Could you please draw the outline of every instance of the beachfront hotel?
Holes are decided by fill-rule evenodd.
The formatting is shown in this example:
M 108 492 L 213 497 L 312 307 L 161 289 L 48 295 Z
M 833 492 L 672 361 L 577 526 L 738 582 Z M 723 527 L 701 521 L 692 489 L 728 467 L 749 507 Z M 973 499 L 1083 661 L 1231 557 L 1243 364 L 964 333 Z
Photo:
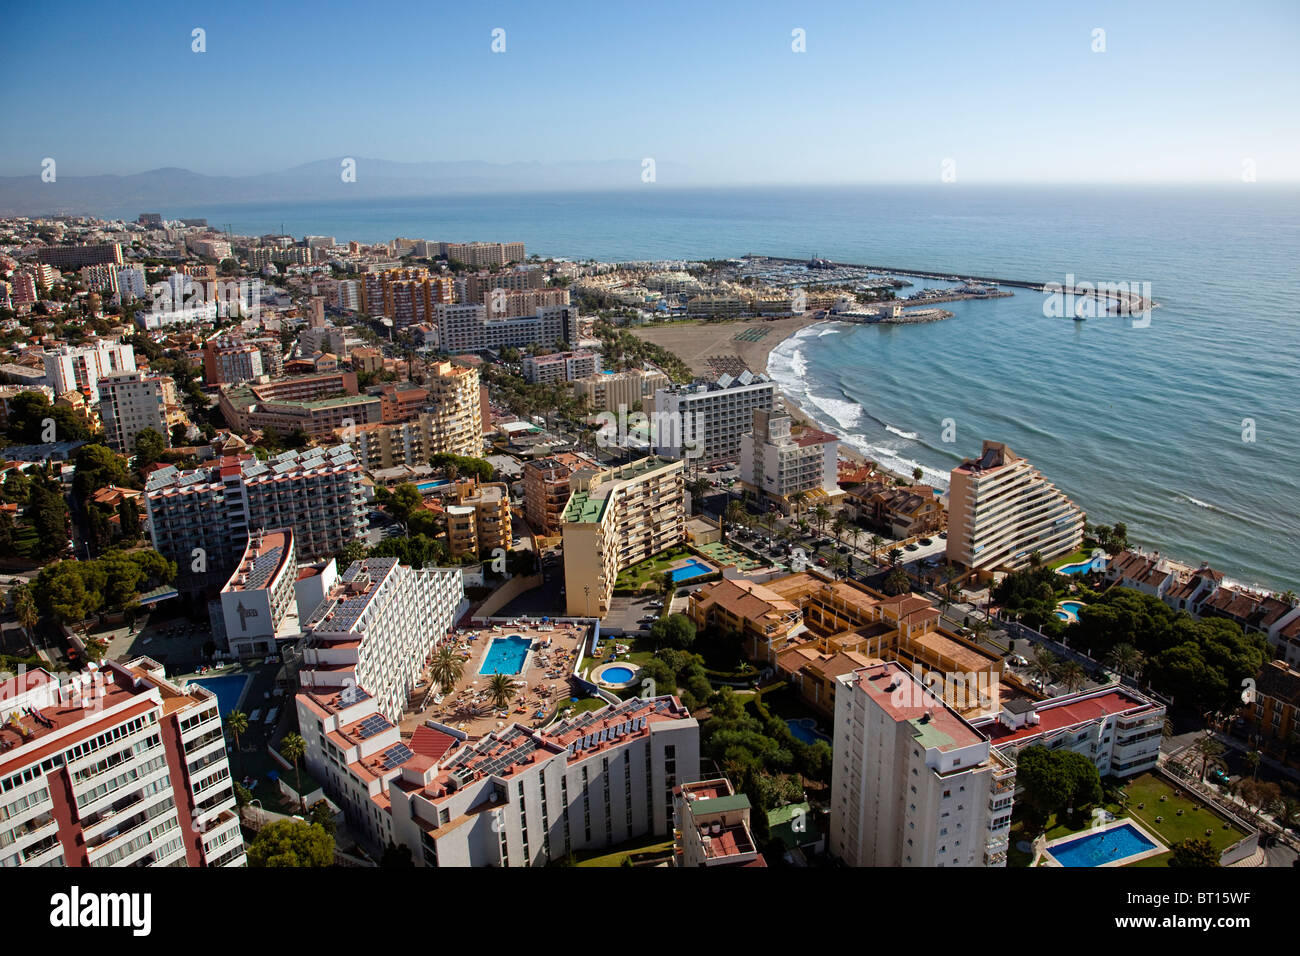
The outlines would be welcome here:
M 1015 766 L 991 747 L 988 738 L 931 692 L 902 665 L 878 661 L 840 676 L 835 708 L 830 852 L 848 866 L 937 867 L 1005 867 L 1015 787 Z
M 378 711 L 392 721 L 399 720 L 426 666 L 426 659 L 464 610 L 463 578 L 458 568 L 413 568 L 400 564 L 396 558 L 370 558 L 355 562 L 341 574 L 303 626 L 299 683 L 303 694 L 327 696 L 357 688 L 376 700 Z M 300 726 L 304 716 L 299 706 Z
M 805 494 L 804 508 L 814 508 L 821 504 L 831 504 L 843 496 L 838 484 L 838 436 L 810 427 L 794 427 L 792 418 L 786 412 L 759 408 L 752 412 L 752 431 L 741 436 L 740 483 L 755 493 L 758 501 L 767 501 L 777 505 L 786 515 L 792 511 L 791 496 L 797 493 Z
M 654 396 L 655 422 L 674 422 L 664 435 L 664 425 L 660 424 L 655 446 L 655 452 L 671 457 L 690 457 L 697 465 L 738 461 L 742 451 L 742 438 L 753 429 L 755 410 L 772 411 L 777 403 L 777 385 L 762 374 L 756 375 L 746 370 L 736 377 L 724 374 L 715 382 L 698 382 L 688 385 L 659 389 Z
M 394 841 L 410 848 L 417 865 L 432 867 L 475 866 L 539 866 L 581 850 L 603 849 L 649 834 L 668 837 L 673 831 L 675 791 L 680 782 L 699 778 L 699 729 L 696 721 L 675 697 L 663 696 L 648 699 L 634 698 L 561 721 L 541 731 L 515 724 L 471 742 L 453 735 L 450 728 L 426 725 L 417 730 L 408 757 L 387 787 Z
M 571 495 L 564 511 L 562 529 L 567 615 L 602 618 L 607 611 L 618 573 L 628 567 L 654 555 L 685 539 L 684 462 L 652 456 L 608 469 L 580 469 L 570 476 Z
M 182 689 L 165 679 L 162 664 L 141 656 L 125 662 L 109 661 L 61 681 L 42 669 L 26 671 L 0 682 L 0 867 L 75 866 L 109 867 L 244 866 L 245 854 L 216 695 L 197 684 Z
M 185 472 L 169 465 L 150 474 L 143 494 L 153 548 L 178 563 L 183 589 L 217 588 L 224 584 L 246 548 L 251 533 L 265 529 L 292 528 L 297 556 L 306 561 L 333 555 L 364 531 L 366 524 L 361 466 L 348 445 L 285 452 L 263 462 L 250 455 L 228 455 L 207 466 Z
M 1026 460 L 1014 454 L 1004 443 L 985 440 L 980 457 L 966 460 L 953 469 L 950 476 L 947 560 L 962 567 L 983 573 L 1019 570 L 1029 566 L 1031 557 L 1035 552 L 1045 561 L 1077 551 L 1083 540 L 1084 512 Z

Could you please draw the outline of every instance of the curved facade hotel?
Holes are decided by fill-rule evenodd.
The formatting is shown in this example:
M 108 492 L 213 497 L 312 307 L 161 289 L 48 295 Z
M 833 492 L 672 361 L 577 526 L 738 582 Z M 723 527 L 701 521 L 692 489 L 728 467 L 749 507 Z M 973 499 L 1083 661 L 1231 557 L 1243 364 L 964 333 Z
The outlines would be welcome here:
M 1071 553 L 1081 547 L 1085 514 L 1026 460 L 1014 454 L 1004 443 L 985 441 L 979 458 L 968 459 L 952 470 L 950 479 L 947 560 L 972 570 L 991 572 L 1017 570 L 1028 566 L 1031 553 L 1038 552 L 1044 561 Z

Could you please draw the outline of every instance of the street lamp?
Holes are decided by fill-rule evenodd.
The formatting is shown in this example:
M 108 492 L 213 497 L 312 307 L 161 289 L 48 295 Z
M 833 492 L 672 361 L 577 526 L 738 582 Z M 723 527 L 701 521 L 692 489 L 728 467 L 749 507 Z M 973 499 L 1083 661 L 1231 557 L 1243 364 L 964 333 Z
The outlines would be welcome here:
M 586 617 L 590 618 L 589 598 L 590 598 L 590 584 L 584 584 L 583 587 L 586 603 Z

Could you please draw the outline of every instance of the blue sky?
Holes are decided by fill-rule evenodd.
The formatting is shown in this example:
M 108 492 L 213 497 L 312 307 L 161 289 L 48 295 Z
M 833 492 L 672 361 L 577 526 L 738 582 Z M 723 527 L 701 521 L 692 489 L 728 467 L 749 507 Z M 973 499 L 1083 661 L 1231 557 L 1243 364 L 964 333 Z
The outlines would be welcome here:
M 344 155 L 399 160 L 567 161 L 653 157 L 700 182 L 936 182 L 949 158 L 962 182 L 1240 181 L 1243 161 L 1251 159 L 1260 181 L 1299 181 L 1300 5 L 1293 1 L 1222 4 L 1186 2 L 1101 3 L 849 2 L 530 2 L 522 3 L 226 3 L 170 5 L 124 2 L 22 4 L 7 12 L 0 61 L 7 101 L 6 134 L 0 138 L 0 175 L 33 174 L 44 156 L 57 158 L 60 176 L 129 173 L 164 166 L 235 175 L 273 171 L 317 159 Z M 207 53 L 191 52 L 191 29 L 206 29 Z M 491 52 L 491 30 L 506 30 L 506 53 Z M 806 53 L 791 52 L 793 29 L 806 31 Z M 1095 28 L 1105 29 L 1105 53 L 1092 52 Z

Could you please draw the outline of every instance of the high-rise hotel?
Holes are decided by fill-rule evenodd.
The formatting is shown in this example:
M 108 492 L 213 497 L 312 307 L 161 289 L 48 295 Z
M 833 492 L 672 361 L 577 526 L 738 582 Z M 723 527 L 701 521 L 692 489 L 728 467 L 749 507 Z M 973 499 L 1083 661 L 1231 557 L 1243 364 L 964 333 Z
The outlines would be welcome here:
M 683 461 L 652 456 L 620 466 L 600 470 L 583 468 L 570 476 L 571 496 L 565 508 L 562 527 L 567 613 L 572 616 L 603 616 L 607 612 L 618 572 L 683 540 L 685 533 Z
M 1026 460 L 1013 453 L 1004 443 L 985 440 L 980 457 L 965 460 L 950 472 L 947 560 L 953 563 L 980 572 L 1019 570 L 1028 566 L 1035 552 L 1045 561 L 1076 551 L 1083 541 L 1084 512 Z

